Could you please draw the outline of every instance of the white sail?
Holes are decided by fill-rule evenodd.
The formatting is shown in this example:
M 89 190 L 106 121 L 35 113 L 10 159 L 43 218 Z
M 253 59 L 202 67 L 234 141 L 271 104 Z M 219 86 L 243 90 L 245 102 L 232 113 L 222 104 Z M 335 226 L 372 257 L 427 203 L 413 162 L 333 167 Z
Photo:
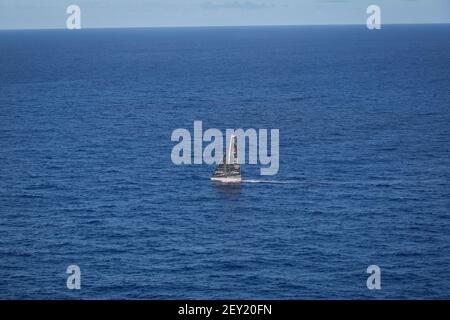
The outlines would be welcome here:
M 211 180 L 227 183 L 232 182 L 241 182 L 240 166 L 238 157 L 237 148 L 237 139 L 235 135 L 231 135 L 226 154 L 223 159 L 222 163 L 217 167 L 212 176 Z

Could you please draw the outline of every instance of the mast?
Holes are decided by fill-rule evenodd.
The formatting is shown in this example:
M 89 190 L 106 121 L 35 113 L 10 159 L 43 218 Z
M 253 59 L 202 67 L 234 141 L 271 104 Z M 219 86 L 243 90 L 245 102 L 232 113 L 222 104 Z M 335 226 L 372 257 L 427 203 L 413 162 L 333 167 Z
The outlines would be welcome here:
M 236 136 L 232 134 L 230 137 L 229 148 L 228 147 L 227 160 L 227 164 L 232 164 L 231 159 L 232 153 L 234 156 L 234 152 L 232 152 L 236 150 L 232 147 L 236 144 L 234 144 L 234 140 Z

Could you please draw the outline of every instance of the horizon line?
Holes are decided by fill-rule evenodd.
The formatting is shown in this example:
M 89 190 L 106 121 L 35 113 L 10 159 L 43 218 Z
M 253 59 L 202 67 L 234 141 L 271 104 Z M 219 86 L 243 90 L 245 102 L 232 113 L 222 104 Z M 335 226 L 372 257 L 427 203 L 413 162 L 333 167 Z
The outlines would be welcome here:
M 262 24 L 240 25 L 184 25 L 176 26 L 178 25 L 158 26 L 123 26 L 113 27 L 109 26 L 103 27 L 84 27 L 74 30 L 84 30 L 82 29 L 91 30 L 118 29 L 174 29 L 181 28 L 185 29 L 192 28 L 234 28 L 257 27 L 317 27 L 324 26 L 322 27 L 331 26 L 366 26 L 366 23 L 337 23 L 335 24 Z M 0 28 L 0 31 L 19 31 L 60 30 L 68 30 L 67 28 L 61 27 L 42 27 L 38 28 Z M 406 26 L 411 25 L 450 25 L 450 22 L 422 22 L 416 23 L 383 23 L 382 26 L 398 26 L 402 25 Z

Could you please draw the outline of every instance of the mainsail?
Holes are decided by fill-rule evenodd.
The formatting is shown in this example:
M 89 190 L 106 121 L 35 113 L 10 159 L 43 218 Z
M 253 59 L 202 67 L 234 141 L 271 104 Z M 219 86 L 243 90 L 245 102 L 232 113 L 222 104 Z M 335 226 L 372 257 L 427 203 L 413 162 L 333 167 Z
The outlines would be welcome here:
M 222 162 L 218 166 L 212 175 L 211 180 L 223 182 L 240 182 L 241 180 L 240 166 L 238 157 L 237 148 L 237 139 L 235 135 L 231 135 L 229 144 L 228 151 L 224 156 Z

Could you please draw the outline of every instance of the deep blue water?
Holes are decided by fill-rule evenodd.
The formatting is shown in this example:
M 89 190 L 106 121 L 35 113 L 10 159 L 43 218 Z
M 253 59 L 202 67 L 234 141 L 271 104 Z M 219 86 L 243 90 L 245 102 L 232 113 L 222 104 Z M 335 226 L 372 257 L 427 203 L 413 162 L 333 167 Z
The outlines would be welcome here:
M 288 299 L 319 298 L 450 298 L 450 25 L 385 26 L 379 31 L 369 31 L 365 26 L 148 29 L 0 31 L 0 299 L 8 298 L 134 298 L 271 298 Z M 219 187 L 208 180 L 215 166 L 200 165 L 176 166 L 171 162 L 171 132 L 177 128 L 193 129 L 193 120 L 202 120 L 204 128 L 280 128 L 280 172 L 272 177 L 259 177 L 259 166 L 242 166 L 245 179 L 272 181 Z M 81 291 L 66 289 L 66 266 L 77 263 L 81 269 Z M 381 290 L 366 289 L 367 267 L 372 264 L 381 266 Z

